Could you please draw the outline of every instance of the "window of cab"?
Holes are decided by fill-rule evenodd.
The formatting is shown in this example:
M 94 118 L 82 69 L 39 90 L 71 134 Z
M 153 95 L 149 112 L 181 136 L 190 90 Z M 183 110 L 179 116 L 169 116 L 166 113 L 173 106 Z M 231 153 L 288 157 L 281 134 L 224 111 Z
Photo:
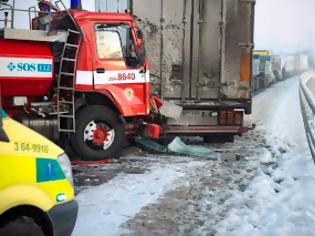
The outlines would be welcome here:
M 97 54 L 100 59 L 109 60 L 124 60 L 128 67 L 137 67 L 136 61 L 137 57 L 133 35 L 131 26 L 127 24 L 96 24 L 95 27 L 96 46 Z

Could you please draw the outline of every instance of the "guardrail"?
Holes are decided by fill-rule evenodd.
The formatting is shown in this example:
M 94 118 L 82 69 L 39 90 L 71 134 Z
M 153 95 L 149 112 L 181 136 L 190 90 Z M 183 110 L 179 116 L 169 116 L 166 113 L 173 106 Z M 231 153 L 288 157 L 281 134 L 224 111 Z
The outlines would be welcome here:
M 315 88 L 315 71 L 308 71 L 301 76 L 300 83 L 300 99 L 302 114 L 303 117 L 306 134 L 310 149 L 314 161 L 315 163 L 315 95 L 314 97 L 315 91 L 314 89 L 314 95 L 310 88 L 311 85 Z

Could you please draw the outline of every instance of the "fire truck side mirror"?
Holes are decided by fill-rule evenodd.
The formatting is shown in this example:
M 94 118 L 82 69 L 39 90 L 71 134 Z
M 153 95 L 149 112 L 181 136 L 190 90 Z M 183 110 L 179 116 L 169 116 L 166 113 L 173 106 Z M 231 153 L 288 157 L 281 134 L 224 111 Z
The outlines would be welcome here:
M 143 66 L 145 62 L 146 52 L 145 53 L 145 48 L 144 44 L 142 44 L 140 50 L 139 49 L 138 61 L 138 65 Z
M 144 36 L 142 30 L 138 29 L 137 34 L 137 38 L 141 40 L 143 40 Z

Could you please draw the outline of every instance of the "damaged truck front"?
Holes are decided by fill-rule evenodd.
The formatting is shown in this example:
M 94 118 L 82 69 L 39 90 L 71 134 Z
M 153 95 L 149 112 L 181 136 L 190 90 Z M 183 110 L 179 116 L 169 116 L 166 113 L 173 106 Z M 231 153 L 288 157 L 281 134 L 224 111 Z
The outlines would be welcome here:
M 129 2 L 130 9 L 137 19 L 139 27 L 143 29 L 145 37 L 147 53 L 151 64 L 151 71 L 152 91 L 165 101 L 172 102 L 182 107 L 183 111 L 179 118 L 169 118 L 163 120 L 163 130 L 166 135 L 199 135 L 209 139 L 223 135 L 231 138 L 235 135 L 244 132 L 243 122 L 244 114 L 251 114 L 251 80 L 254 20 L 254 14 L 255 0 L 174 0 L 170 1 L 160 0 L 138 0 Z

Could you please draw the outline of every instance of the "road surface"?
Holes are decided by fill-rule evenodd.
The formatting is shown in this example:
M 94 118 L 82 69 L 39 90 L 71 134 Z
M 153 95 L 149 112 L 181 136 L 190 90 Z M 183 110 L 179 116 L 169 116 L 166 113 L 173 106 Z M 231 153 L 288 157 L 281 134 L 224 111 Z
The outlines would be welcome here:
M 77 199 L 80 205 L 80 210 L 74 236 L 129 235 L 297 235 L 313 235 L 315 231 L 315 169 L 307 145 L 300 111 L 298 93 L 298 78 L 293 78 L 280 83 L 254 97 L 253 114 L 246 119 L 247 124 L 255 123 L 257 128 L 236 139 L 233 144 L 221 144 L 203 145 L 222 152 L 222 157 L 217 160 L 214 151 L 212 156 L 206 159 L 175 156 L 163 156 L 143 154 L 127 156 L 117 163 L 98 167 L 87 167 L 75 169 L 77 185 L 79 185 Z

